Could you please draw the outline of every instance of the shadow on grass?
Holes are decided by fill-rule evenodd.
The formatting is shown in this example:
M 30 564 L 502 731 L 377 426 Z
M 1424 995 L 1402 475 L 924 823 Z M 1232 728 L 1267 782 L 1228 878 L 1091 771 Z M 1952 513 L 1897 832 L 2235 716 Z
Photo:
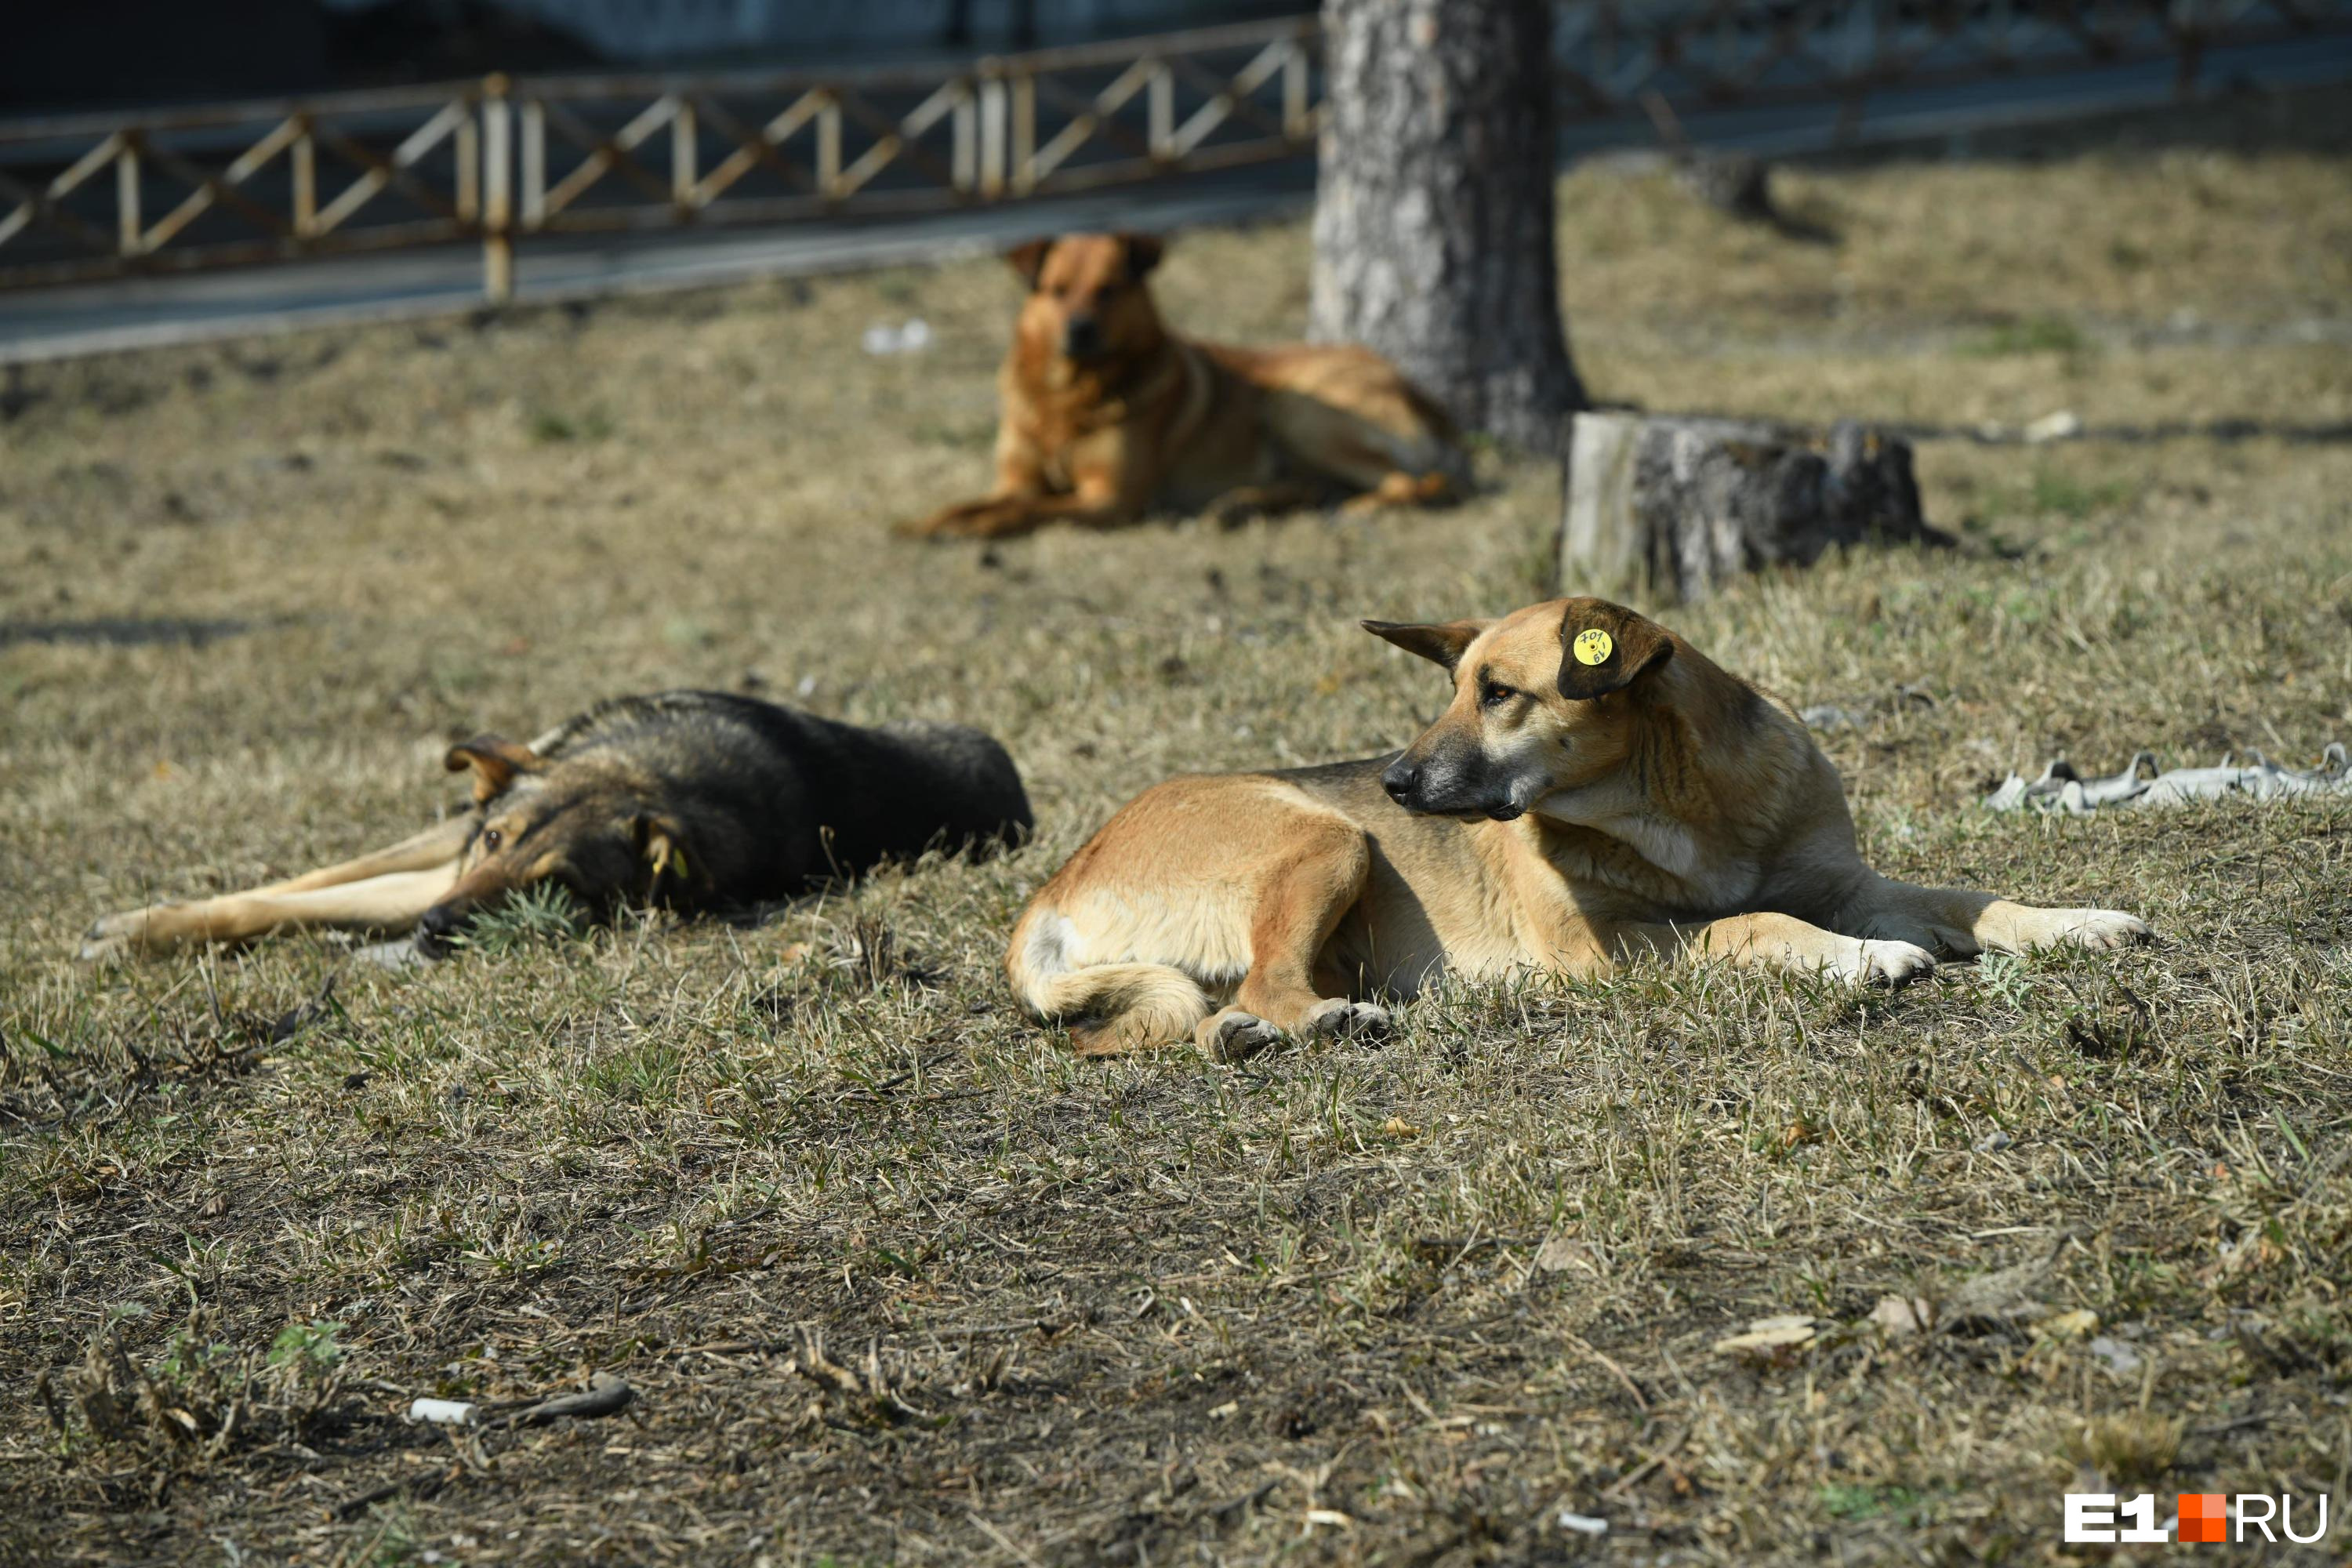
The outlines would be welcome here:
M 256 629 L 250 621 L 223 618 L 101 616 L 86 620 L 45 622 L 0 622 L 0 649 L 21 644 L 79 645 L 128 647 L 177 644 L 200 647 Z

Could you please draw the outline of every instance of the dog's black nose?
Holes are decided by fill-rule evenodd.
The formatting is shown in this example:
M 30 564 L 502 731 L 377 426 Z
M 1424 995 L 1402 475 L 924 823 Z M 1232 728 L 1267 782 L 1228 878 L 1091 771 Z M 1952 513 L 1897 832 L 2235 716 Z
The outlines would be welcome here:
M 1420 781 L 1421 772 L 1418 764 L 1401 758 L 1387 768 L 1381 776 L 1383 787 L 1391 798 L 1401 805 L 1408 805 Z
M 1071 357 L 1082 357 L 1096 353 L 1100 345 L 1099 325 L 1094 319 L 1073 317 L 1065 324 L 1065 353 Z
M 416 935 L 418 946 L 428 952 L 437 952 L 446 948 L 446 939 L 461 925 L 463 915 L 446 904 L 431 907 L 418 919 Z

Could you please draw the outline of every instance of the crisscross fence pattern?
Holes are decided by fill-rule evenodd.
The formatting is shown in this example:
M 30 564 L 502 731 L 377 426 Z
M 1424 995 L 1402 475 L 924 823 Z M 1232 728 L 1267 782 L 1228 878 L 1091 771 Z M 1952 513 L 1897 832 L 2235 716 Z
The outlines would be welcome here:
M 83 117 L 0 125 L 0 287 L 463 239 L 484 245 L 486 294 L 498 300 L 511 290 L 513 244 L 532 236 L 709 224 L 772 223 L 837 214 L 909 213 L 1054 195 L 1298 155 L 1311 150 L 1318 122 L 1315 23 L 1296 18 L 922 68 L 507 79 L 131 116 Z
M 467 237 L 479 232 L 482 217 L 484 99 L 478 84 L 415 90 L 350 94 L 305 103 L 228 105 L 131 117 L 83 117 L 0 125 L 0 286 L 56 281 L 160 266 L 221 265 L 359 247 L 397 246 Z
M 0 123 L 0 288 L 433 243 L 478 242 L 488 300 L 510 295 L 515 244 L 537 236 L 922 211 L 1013 201 L 1297 156 L 1311 151 L 1322 113 L 1318 22 L 1306 16 L 945 64 L 845 70 L 506 79 L 160 112 Z M 1870 95 L 1891 87 L 2169 58 L 2184 89 L 2217 47 L 2352 32 L 2352 0 L 1559 0 L 1553 37 L 1562 117 L 1571 122 L 1634 115 L 1651 93 L 1683 110 L 1832 100 L 1853 121 Z

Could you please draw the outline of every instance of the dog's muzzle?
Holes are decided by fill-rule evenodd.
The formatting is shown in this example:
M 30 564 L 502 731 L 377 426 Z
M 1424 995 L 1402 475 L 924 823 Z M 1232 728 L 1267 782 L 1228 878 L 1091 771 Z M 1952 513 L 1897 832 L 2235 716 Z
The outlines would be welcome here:
M 1094 318 L 1070 318 L 1065 324 L 1063 345 L 1065 355 L 1074 359 L 1083 359 L 1098 353 L 1102 346 L 1100 326 Z
M 415 929 L 415 942 L 419 952 L 429 957 L 446 957 L 450 947 L 450 939 L 467 921 L 467 911 L 445 903 L 429 908 L 419 919 Z
M 1512 820 L 1523 815 L 1525 808 L 1512 800 L 1508 793 L 1479 788 L 1451 769 L 1436 774 L 1423 762 L 1402 755 L 1381 773 L 1382 787 L 1393 801 L 1410 813 L 1472 819 Z

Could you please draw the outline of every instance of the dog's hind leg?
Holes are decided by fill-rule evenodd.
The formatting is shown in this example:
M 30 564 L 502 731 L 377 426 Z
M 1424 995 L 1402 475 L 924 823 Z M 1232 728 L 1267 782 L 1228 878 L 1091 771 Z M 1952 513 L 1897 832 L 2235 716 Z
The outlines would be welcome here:
M 454 887 L 458 876 L 455 858 L 427 869 L 392 872 L 361 880 L 292 892 L 257 890 L 183 904 L 159 905 L 106 918 L 92 928 L 79 955 L 85 960 L 103 958 L 135 949 L 157 949 L 203 942 L 239 942 L 283 930 L 331 929 L 395 935 L 413 929 L 421 916 Z
M 1343 509 L 1356 513 L 1388 507 L 1430 506 L 1458 499 L 1466 488 L 1467 467 L 1458 448 L 1417 422 L 1410 407 L 1381 405 L 1368 411 L 1344 408 L 1307 396 L 1277 392 L 1267 399 L 1268 426 L 1278 445 L 1297 463 L 1356 492 Z
M 1862 935 L 1896 938 L 1936 948 L 1952 956 L 1973 957 L 1983 950 L 2016 953 L 2067 943 L 2105 951 L 2152 938 L 2147 923 L 2126 912 L 2091 908 L 2051 909 L 2024 905 L 1990 893 L 1960 889 L 1927 889 L 1874 875 L 1871 884 L 1841 915 L 1836 924 Z
M 1401 470 L 1391 470 L 1369 489 L 1348 500 L 1341 510 L 1352 515 L 1393 508 L 1434 506 L 1457 498 L 1455 485 L 1444 473 L 1433 471 L 1416 475 Z
M 1370 872 L 1370 854 L 1361 830 L 1338 815 L 1305 814 L 1286 827 L 1286 850 L 1252 878 L 1249 965 L 1232 1005 L 1202 1021 L 1194 1032 L 1195 1043 L 1213 1059 L 1231 1061 L 1244 1058 L 1286 1034 L 1315 1037 L 1380 1032 L 1390 1025 L 1388 1012 L 1374 1005 L 1330 994 L 1339 987 L 1318 983 L 1318 961 L 1339 921 L 1362 895 Z

